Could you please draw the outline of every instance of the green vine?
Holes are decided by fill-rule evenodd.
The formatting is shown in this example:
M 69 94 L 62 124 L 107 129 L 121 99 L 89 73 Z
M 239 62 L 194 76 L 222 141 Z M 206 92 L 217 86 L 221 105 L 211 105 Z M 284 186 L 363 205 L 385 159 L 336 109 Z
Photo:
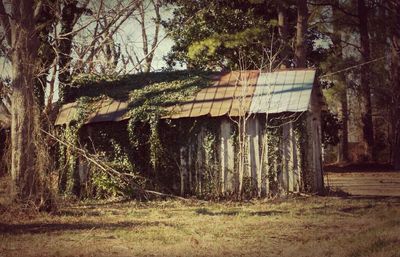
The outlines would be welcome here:
M 71 93 L 72 99 L 78 102 L 78 111 L 74 121 L 63 129 L 62 134 L 63 139 L 75 146 L 85 146 L 104 160 L 116 170 L 127 173 L 146 175 L 150 180 L 137 182 L 152 188 L 156 188 L 159 180 L 165 179 L 162 170 L 166 167 L 172 167 L 170 158 L 166 158 L 167 152 L 160 130 L 161 118 L 168 113 L 167 107 L 177 104 L 189 98 L 202 88 L 208 86 L 210 81 L 210 74 L 204 73 L 173 72 L 167 73 L 141 74 L 116 78 L 108 78 L 88 76 L 75 78 L 74 82 L 75 86 Z M 94 124 L 89 125 L 92 130 L 92 136 L 86 135 L 82 128 L 87 115 L 91 113 L 95 102 L 105 98 L 113 98 L 117 100 L 128 102 L 130 119 L 125 125 L 116 129 L 117 125 L 98 126 Z M 123 194 L 132 194 L 129 188 L 123 188 L 117 179 L 111 177 L 103 171 L 91 167 L 90 184 L 90 190 L 95 197 L 105 197 Z M 66 183 L 60 183 L 62 191 L 78 194 L 79 188 L 79 177 L 77 171 L 77 157 L 66 147 L 61 146 L 59 153 L 60 164 L 64 164 L 65 177 L 62 173 L 59 178 Z M 173 124 L 162 121 L 163 128 Z M 124 136 L 125 132 L 129 136 L 129 140 Z
M 77 167 L 78 155 L 73 147 L 80 147 L 79 142 L 79 130 L 83 125 L 86 119 L 92 110 L 89 104 L 90 100 L 86 97 L 83 97 L 77 100 L 77 106 L 78 106 L 75 119 L 72 123 L 66 125 L 66 127 L 59 131 L 61 140 L 62 140 L 71 146 L 61 145 L 59 147 L 59 165 L 61 166 L 59 180 L 59 191 L 68 195 L 75 194 L 75 195 L 79 194 L 80 187 L 79 172 Z

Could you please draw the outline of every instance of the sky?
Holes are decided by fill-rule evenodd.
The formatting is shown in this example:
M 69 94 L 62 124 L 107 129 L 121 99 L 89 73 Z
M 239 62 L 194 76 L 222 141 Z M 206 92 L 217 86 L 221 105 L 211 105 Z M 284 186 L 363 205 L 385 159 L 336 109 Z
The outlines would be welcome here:
M 122 25 L 117 35 L 114 36 L 115 41 L 120 44 L 123 48 L 127 47 L 130 51 L 134 50 L 140 59 L 144 57 L 143 50 L 141 28 L 138 22 L 132 17 Z M 152 71 L 157 71 L 167 67 L 167 65 L 163 58 L 170 50 L 174 42 L 169 38 L 165 36 L 166 32 L 162 26 L 160 26 L 159 37 L 160 42 L 157 48 L 156 48 L 152 64 Z M 146 9 L 146 29 L 148 33 L 149 45 L 154 35 L 155 24 L 152 20 L 154 17 L 154 7 L 148 5 Z M 4 78 L 11 77 L 11 64 L 4 58 L 0 57 L 0 78 Z M 161 11 L 161 19 L 168 19 L 172 14 L 172 10 L 169 8 L 163 8 Z M 56 86 L 54 101 L 58 100 L 58 89 Z M 134 68 L 131 64 L 129 68 Z

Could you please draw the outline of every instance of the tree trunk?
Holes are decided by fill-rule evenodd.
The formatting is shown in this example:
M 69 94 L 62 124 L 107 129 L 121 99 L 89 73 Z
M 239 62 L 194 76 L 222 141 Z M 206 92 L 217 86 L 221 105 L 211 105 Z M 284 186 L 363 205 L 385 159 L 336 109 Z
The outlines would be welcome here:
M 61 34 L 67 34 L 60 39 L 60 44 L 59 49 L 60 53 L 59 58 L 59 81 L 60 85 L 59 96 L 61 101 L 69 101 L 71 97 L 70 95 L 71 81 L 71 62 L 72 58 L 71 56 L 72 46 L 72 42 L 74 35 L 72 32 L 76 21 L 76 17 L 79 13 L 79 9 L 77 6 L 78 1 L 69 1 L 65 5 L 62 11 L 61 28 Z
M 308 18 L 308 13 L 307 0 L 297 0 L 297 24 L 296 33 L 295 56 L 295 63 L 297 68 L 303 68 L 307 67 L 307 63 L 306 56 L 307 58 L 306 46 L 305 41 L 306 43 L 306 37 Z
M 374 136 L 372 113 L 371 91 L 369 83 L 371 70 L 368 65 L 364 65 L 360 67 L 361 71 L 361 92 L 364 108 L 362 116 L 363 127 L 363 131 L 364 139 L 367 144 L 367 155 L 370 160 L 373 156 Z M 358 0 L 358 9 L 359 29 L 360 37 L 361 55 L 361 59 L 362 63 L 366 62 L 370 60 L 370 41 L 368 33 L 368 10 L 366 6 L 365 0 Z
M 348 141 L 348 125 L 349 115 L 348 110 L 347 87 L 347 82 L 346 77 L 344 73 L 340 73 L 338 76 L 339 83 L 343 84 L 343 92 L 341 92 L 341 106 L 342 130 L 342 134 L 340 140 L 340 151 L 338 155 L 339 162 L 349 162 Z M 331 38 L 333 44 L 334 50 L 334 55 L 338 57 L 339 61 L 343 61 L 342 33 L 337 20 L 333 24 L 333 34 Z M 332 6 L 333 17 L 339 17 L 339 14 L 337 13 L 337 9 L 340 5 L 339 0 L 335 0 Z
M 282 50 L 280 54 L 280 58 L 282 62 L 282 64 L 286 66 L 287 68 L 289 65 L 289 59 L 288 38 L 288 29 L 287 12 L 287 8 L 284 3 L 280 2 L 277 9 L 278 11 L 278 32 L 280 37 L 281 43 L 283 46 Z
M 348 162 L 350 158 L 349 159 L 348 140 L 348 127 L 349 115 L 348 111 L 347 90 L 347 83 L 345 78 L 344 83 L 344 90 L 343 95 L 341 100 L 342 126 L 342 135 L 340 145 L 341 143 L 341 151 L 339 154 L 339 158 L 340 162 Z
M 26 0 L 22 2 L 15 0 L 12 4 L 12 8 L 11 33 L 12 37 L 11 46 L 13 50 L 11 58 L 12 66 L 12 80 L 13 92 L 11 98 L 11 170 L 12 180 L 14 185 L 13 192 L 18 194 L 20 198 L 26 199 L 35 193 L 36 182 L 35 169 L 35 130 L 39 124 L 38 119 L 37 104 L 34 95 L 34 82 L 37 69 L 37 57 L 39 42 L 35 29 L 34 12 L 34 0 Z
M 400 170 L 400 26 L 400 5 L 398 2 L 397 5 L 394 5 L 395 9 L 394 11 L 395 15 L 395 21 L 397 25 L 393 25 L 393 32 L 391 45 L 392 49 L 391 67 L 392 79 L 392 95 L 393 99 L 392 120 L 393 141 L 392 146 L 392 163 L 395 170 Z

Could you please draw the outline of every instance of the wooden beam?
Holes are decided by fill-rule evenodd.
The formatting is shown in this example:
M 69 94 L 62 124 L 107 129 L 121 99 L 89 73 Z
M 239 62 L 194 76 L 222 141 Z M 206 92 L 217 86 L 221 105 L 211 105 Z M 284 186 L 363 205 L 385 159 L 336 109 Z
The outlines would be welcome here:
M 310 103 L 309 111 L 307 115 L 306 128 L 307 133 L 306 137 L 307 139 L 306 146 L 306 171 L 310 174 L 306 174 L 310 181 L 311 185 L 310 185 L 312 192 L 317 193 L 322 193 L 324 187 L 323 182 L 322 159 L 321 129 L 321 116 L 320 91 L 317 87 L 313 87 Z
M 180 149 L 180 169 L 179 167 L 180 173 L 180 193 L 182 197 L 183 195 L 184 197 L 186 188 L 185 188 L 187 173 L 187 160 L 186 162 L 187 154 L 187 147 L 183 146 Z

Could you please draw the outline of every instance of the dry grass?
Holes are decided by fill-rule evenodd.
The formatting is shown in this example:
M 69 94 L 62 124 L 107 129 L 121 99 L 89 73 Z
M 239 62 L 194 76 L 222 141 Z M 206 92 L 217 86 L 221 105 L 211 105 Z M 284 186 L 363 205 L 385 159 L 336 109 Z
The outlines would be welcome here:
M 400 198 L 360 199 L 345 199 L 333 197 L 306 197 L 279 201 L 238 203 L 217 203 L 165 201 L 146 203 L 131 202 L 102 204 L 98 203 L 89 203 L 65 207 L 56 215 L 33 213 L 29 216 L 22 215 L 16 210 L 2 211 L 0 218 L 0 256 L 228 256 L 388 256 L 400 256 Z

